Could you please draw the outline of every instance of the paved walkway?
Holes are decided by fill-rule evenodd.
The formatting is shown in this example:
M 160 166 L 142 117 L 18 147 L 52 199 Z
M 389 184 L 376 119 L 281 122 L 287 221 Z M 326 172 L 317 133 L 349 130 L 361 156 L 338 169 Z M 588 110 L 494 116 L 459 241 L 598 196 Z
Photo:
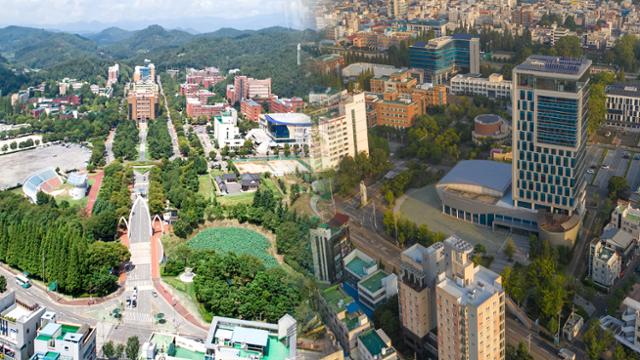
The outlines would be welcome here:
M 86 211 L 89 216 L 91 216 L 93 208 L 99 192 L 104 176 L 104 170 L 98 170 L 94 178 L 94 182 L 90 189 L 90 190 L 86 207 Z

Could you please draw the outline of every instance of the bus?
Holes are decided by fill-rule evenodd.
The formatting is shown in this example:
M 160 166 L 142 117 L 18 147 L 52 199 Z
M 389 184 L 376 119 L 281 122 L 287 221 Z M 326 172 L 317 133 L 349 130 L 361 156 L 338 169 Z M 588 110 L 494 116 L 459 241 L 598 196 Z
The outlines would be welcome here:
M 29 279 L 25 276 L 21 274 L 19 274 L 15 276 L 16 284 L 26 289 L 30 287 L 31 287 L 31 283 Z

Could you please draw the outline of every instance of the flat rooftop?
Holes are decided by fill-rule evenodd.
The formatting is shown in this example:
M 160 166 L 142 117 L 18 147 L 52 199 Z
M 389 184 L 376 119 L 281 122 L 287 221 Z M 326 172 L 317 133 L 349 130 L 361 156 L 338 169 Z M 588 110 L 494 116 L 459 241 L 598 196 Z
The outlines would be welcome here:
M 375 261 L 369 261 L 360 257 L 357 254 L 352 260 L 345 264 L 350 271 L 355 274 L 360 278 L 362 278 L 367 275 L 366 270 L 367 269 L 375 265 Z
M 280 125 L 310 126 L 312 125 L 312 120 L 308 115 L 301 113 L 271 113 L 263 115 L 268 122 Z
M 474 268 L 474 275 L 473 280 L 468 286 L 462 286 L 452 279 L 448 278 L 439 283 L 437 286 L 458 299 L 462 305 L 471 305 L 476 306 L 482 304 L 494 294 L 502 290 L 500 285 L 496 286 L 495 282 L 499 275 L 492 271 L 479 265 Z
M 382 280 L 386 278 L 389 274 L 382 270 L 378 270 L 360 282 L 359 284 L 363 287 L 368 291 L 372 293 L 379 291 L 383 287 Z
M 382 349 L 387 348 L 387 354 L 393 353 L 394 349 L 387 346 L 380 336 L 373 328 L 369 330 L 364 332 L 358 336 L 362 343 L 367 349 L 372 356 L 381 355 Z
M 353 302 L 353 298 L 345 293 L 342 289 L 339 284 L 337 284 L 322 291 L 322 295 L 325 300 L 330 308 L 335 314 L 343 310 L 346 310 L 347 306 Z
M 516 70 L 520 72 L 533 72 L 572 76 L 579 77 L 586 72 L 591 65 L 591 60 L 585 59 L 580 59 L 566 58 L 554 56 L 532 55 L 527 58 L 524 62 L 516 66 Z

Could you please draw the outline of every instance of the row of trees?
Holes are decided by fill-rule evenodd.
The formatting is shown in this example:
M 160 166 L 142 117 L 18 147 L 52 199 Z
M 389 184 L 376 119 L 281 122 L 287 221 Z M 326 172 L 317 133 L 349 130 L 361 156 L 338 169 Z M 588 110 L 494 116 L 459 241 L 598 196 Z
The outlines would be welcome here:
M 335 188 L 338 193 L 344 195 L 352 194 L 356 189 L 361 180 L 367 181 L 377 179 L 390 169 L 391 165 L 389 159 L 389 145 L 386 139 L 371 133 L 369 135 L 369 155 L 362 153 L 357 154 L 354 158 L 348 156 L 343 158 L 340 162 L 334 178 Z
M 88 220 L 88 230 L 92 233 L 94 238 L 107 241 L 111 241 L 115 238 L 118 219 L 121 217 L 127 218 L 131 207 L 131 199 L 128 186 L 132 183 L 133 176 L 133 172 L 131 168 L 126 168 L 120 161 L 115 161 L 105 168 L 103 182 L 99 194 L 93 207 L 92 217 Z
M 33 205 L 14 193 L 0 192 L 0 208 L 4 209 L 0 214 L 0 261 L 28 273 L 45 281 L 55 281 L 62 292 L 75 295 L 86 293 L 97 295 L 107 294 L 115 288 L 117 278 L 111 271 L 130 258 L 128 250 L 118 243 L 107 243 L 96 241 L 86 234 L 84 221 L 78 216 L 74 209 L 57 207 L 54 199 L 42 205 Z
M 167 126 L 166 118 L 162 117 L 157 119 L 154 121 L 150 122 L 147 140 L 150 156 L 154 159 L 168 159 L 173 155 L 172 142 Z
M 447 236 L 443 233 L 431 231 L 426 224 L 418 225 L 405 218 L 394 213 L 392 209 L 385 211 L 383 218 L 383 223 L 385 231 L 388 235 L 394 238 L 400 247 L 407 247 L 417 243 L 427 247 L 437 242 L 443 241 Z
M 134 160 L 138 158 L 137 146 L 139 142 L 139 131 L 134 121 L 124 121 L 117 126 L 112 149 L 115 157 L 120 160 Z

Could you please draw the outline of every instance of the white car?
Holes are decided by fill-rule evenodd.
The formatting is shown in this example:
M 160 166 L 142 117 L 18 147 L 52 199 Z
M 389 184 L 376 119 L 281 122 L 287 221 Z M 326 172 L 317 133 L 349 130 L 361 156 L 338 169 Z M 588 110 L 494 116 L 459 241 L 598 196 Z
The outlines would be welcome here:
M 600 167 L 605 170 L 611 169 L 610 168 L 610 166 L 606 164 L 604 164 Z
M 592 169 L 590 168 L 586 170 L 587 174 L 593 174 L 595 173 L 594 169 Z

